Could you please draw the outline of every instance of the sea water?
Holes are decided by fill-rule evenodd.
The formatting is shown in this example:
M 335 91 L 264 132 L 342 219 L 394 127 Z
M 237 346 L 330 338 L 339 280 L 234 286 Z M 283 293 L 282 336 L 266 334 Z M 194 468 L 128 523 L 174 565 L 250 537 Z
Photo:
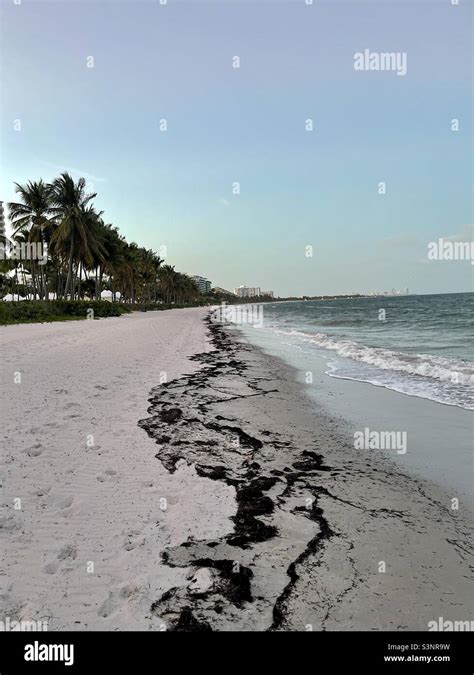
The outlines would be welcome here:
M 453 496 L 472 501 L 474 408 L 474 350 L 473 345 L 474 293 L 441 295 L 330 299 L 326 300 L 264 303 L 258 327 L 238 326 L 246 339 L 293 366 L 306 392 L 315 402 L 315 411 L 325 409 L 329 414 L 347 421 L 349 428 L 347 441 L 361 433 L 403 433 L 407 435 L 407 452 L 379 450 L 407 470 L 448 489 Z
M 288 342 L 314 351 L 327 358 L 327 372 L 329 376 L 364 381 L 409 395 L 422 397 L 446 404 L 474 410 L 474 293 L 458 294 L 341 299 L 263 304 L 263 330 L 272 332 Z

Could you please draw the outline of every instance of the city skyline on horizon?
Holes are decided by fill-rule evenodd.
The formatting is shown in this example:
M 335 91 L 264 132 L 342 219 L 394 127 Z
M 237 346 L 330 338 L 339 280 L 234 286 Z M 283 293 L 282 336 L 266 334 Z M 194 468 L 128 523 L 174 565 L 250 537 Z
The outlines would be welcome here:
M 94 203 L 128 240 L 158 251 L 165 246 L 167 263 L 190 275 L 202 273 L 221 287 L 234 289 L 236 278 L 259 283 L 281 297 L 309 295 L 341 295 L 355 288 L 362 294 L 377 288 L 414 288 L 420 295 L 472 291 L 472 267 L 467 260 L 428 260 L 427 245 L 439 239 L 473 241 L 471 144 L 472 136 L 471 69 L 464 56 L 472 51 L 469 4 L 372 5 L 368 3 L 307 5 L 294 3 L 205 4 L 197 3 L 120 3 L 120 12 L 114 11 L 114 2 L 2 4 L 4 97 L 2 123 L 1 200 L 15 201 L 13 181 L 50 180 L 64 170 L 86 178 L 91 189 L 99 194 Z M 367 49 L 406 53 L 406 72 L 357 72 L 352 58 Z

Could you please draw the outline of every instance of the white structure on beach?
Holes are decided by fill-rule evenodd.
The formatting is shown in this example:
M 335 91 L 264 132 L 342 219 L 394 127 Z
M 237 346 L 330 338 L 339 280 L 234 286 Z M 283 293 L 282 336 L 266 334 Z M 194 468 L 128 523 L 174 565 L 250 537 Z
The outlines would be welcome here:
M 121 294 L 118 290 L 115 294 L 111 291 L 106 289 L 101 292 L 101 300 L 110 302 L 119 301 L 121 297 Z M 89 299 L 91 298 L 86 298 Z
M 21 301 L 26 300 L 26 298 L 17 294 L 11 295 L 13 294 L 8 294 L 2 298 L 2 301 L 7 302 L 17 301 Z
M 32 278 L 31 274 L 28 271 L 21 263 L 17 267 L 10 270 L 5 273 L 5 276 L 8 276 L 10 278 L 20 278 L 25 281 L 30 281 Z

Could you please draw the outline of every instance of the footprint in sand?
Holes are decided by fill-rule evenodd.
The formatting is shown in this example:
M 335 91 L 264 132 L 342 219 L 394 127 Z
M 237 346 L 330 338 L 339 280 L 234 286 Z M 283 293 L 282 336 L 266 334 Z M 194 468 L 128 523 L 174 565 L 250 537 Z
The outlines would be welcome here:
M 117 474 L 116 470 L 112 469 L 106 469 L 104 473 L 97 475 L 97 480 L 100 482 L 113 481 Z
M 49 563 L 44 567 L 44 572 L 48 574 L 55 574 L 59 568 L 59 564 L 57 561 L 53 561 Z
M 29 457 L 36 457 L 42 454 L 43 450 L 42 444 L 38 443 L 25 450 Z
M 124 549 L 128 551 L 134 550 L 136 548 L 144 545 L 146 540 L 141 531 L 135 530 L 130 532 L 125 536 L 127 537 L 124 545 Z
M 61 548 L 57 555 L 57 560 L 51 561 L 44 566 L 44 572 L 48 574 L 55 574 L 60 567 L 62 561 L 66 562 L 75 560 L 77 557 L 77 547 L 72 544 L 67 544 Z
M 59 508 L 64 509 L 65 509 L 69 508 L 72 504 L 74 500 L 74 496 L 68 496 L 59 501 Z
M 60 550 L 57 556 L 58 560 L 75 560 L 77 557 L 77 546 L 71 544 L 67 544 Z
M 58 502 L 58 506 L 60 510 L 61 516 L 68 517 L 79 510 L 79 504 L 75 500 L 74 496 L 69 496 L 62 499 Z
M 107 618 L 115 611 L 126 601 L 136 596 L 140 593 L 140 587 L 132 583 L 124 585 L 121 589 L 109 593 L 109 597 L 103 602 L 98 611 L 98 615 L 103 618 Z
M 120 605 L 120 599 L 117 592 L 111 592 L 108 598 L 103 602 L 98 611 L 98 615 L 103 618 L 108 618 Z
M 8 514 L 0 517 L 0 532 L 12 532 L 16 530 L 20 529 L 21 524 L 19 519 L 17 515 Z
M 173 505 L 171 506 L 178 504 L 180 500 L 180 498 L 177 494 L 169 493 L 170 494 L 166 494 L 166 500 L 168 505 Z

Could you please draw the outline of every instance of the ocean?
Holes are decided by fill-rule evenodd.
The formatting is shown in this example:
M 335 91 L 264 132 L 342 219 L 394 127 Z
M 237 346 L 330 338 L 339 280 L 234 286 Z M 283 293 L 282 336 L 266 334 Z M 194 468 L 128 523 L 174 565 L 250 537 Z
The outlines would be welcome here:
M 327 359 L 327 375 L 331 377 L 356 380 L 391 389 L 409 396 L 417 396 L 445 404 L 474 410 L 474 347 L 472 338 L 474 318 L 474 293 L 321 300 L 264 304 L 262 331 L 279 337 L 281 341 L 297 350 L 304 349 L 309 355 L 312 351 Z
M 272 303 L 259 305 L 256 328 L 237 321 L 235 327 L 244 339 L 292 366 L 305 392 L 313 402 L 315 415 L 323 411 L 335 419 L 338 430 L 343 432 L 348 443 L 366 429 L 406 434 L 409 448 L 405 454 L 381 450 L 383 455 L 410 473 L 426 479 L 474 505 L 473 485 L 474 383 L 474 352 L 472 341 L 474 293 L 424 296 L 407 296 Z

